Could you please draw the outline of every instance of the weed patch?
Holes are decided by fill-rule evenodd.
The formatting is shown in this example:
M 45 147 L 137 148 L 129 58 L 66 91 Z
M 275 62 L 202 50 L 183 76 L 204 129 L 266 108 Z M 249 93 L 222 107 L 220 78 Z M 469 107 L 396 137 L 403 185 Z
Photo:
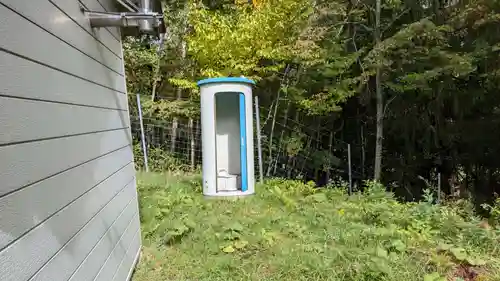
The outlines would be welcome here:
M 494 226 L 490 228 L 480 228 L 481 220 L 461 205 L 447 204 L 440 206 L 432 204 L 431 200 L 415 203 L 400 203 L 376 183 L 369 183 L 364 192 L 349 196 L 341 189 L 315 189 L 312 185 L 299 182 L 276 179 L 257 186 L 257 195 L 239 200 L 205 200 L 201 193 L 200 176 L 195 176 L 150 173 L 139 175 L 140 208 L 143 240 L 143 256 L 134 276 L 134 281 L 159 280 L 335 280 L 357 281 L 399 280 L 412 281 L 470 280 L 483 281 L 500 280 L 498 245 L 500 241 L 500 230 Z

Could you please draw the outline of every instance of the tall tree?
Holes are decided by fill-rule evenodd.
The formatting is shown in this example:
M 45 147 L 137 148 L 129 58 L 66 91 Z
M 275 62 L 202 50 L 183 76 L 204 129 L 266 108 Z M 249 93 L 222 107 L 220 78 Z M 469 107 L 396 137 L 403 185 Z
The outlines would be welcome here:
M 376 76 L 375 80 L 376 94 L 376 135 L 375 154 L 374 175 L 374 179 L 378 181 L 381 176 L 383 149 L 383 129 L 384 107 L 384 100 L 382 91 L 381 76 L 381 66 L 377 64 L 376 69 Z M 375 16 L 374 37 L 375 45 L 380 44 L 381 40 L 380 28 L 381 6 L 381 0 L 376 0 Z
M 242 1 L 222 0 L 189 0 L 168 2 L 166 16 L 170 32 L 165 52 L 158 55 L 147 41 L 128 39 L 124 45 L 128 88 L 131 93 L 139 92 L 149 96 L 154 88 L 158 99 L 144 103 L 146 115 L 172 123 L 176 120 L 194 130 L 199 109 L 196 80 L 207 77 L 244 75 L 259 81 L 254 93 L 260 98 L 264 155 L 271 155 L 268 174 L 292 177 L 311 175 L 347 176 L 340 169 L 347 169 L 347 143 L 351 144 L 354 175 L 361 179 L 374 178 L 385 183 L 399 195 L 409 199 L 418 198 L 427 184 L 437 184 L 437 175 L 442 174 L 442 190 L 449 195 L 460 185 L 465 185 L 479 197 L 491 198 L 493 191 L 500 191 L 500 148 L 494 130 L 500 130 L 500 99 L 497 94 L 500 77 L 499 51 L 500 47 L 500 0 L 435 1 L 421 0 L 373 0 L 369 1 L 283 0 Z M 189 133 L 189 141 L 180 134 L 169 132 L 193 147 L 193 134 Z M 187 4 L 190 10 L 187 16 L 181 16 Z M 188 47 L 183 55 L 182 41 Z M 188 162 L 193 163 L 193 152 Z M 183 98 L 177 99 L 180 90 Z

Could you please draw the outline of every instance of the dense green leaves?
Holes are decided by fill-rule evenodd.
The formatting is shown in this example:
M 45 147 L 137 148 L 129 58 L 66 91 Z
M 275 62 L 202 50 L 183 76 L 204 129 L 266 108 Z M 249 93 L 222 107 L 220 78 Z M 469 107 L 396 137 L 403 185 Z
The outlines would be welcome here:
M 307 1 L 281 0 L 277 1 L 264 1 L 256 10 L 246 4 L 236 4 L 230 12 L 208 10 L 196 2 L 191 4 L 190 22 L 195 32 L 189 36 L 189 52 L 196 59 L 199 75 L 206 77 L 244 75 L 259 80 L 266 76 L 278 71 L 282 68 L 285 61 L 304 61 L 317 59 L 321 50 L 304 32 L 308 19 L 312 13 L 312 4 Z
M 165 1 L 169 33 L 165 42 L 165 50 L 157 53 L 157 47 L 145 38 L 126 40 L 124 46 L 128 87 L 129 93 L 142 93 L 147 117 L 169 120 L 199 118 L 199 95 L 195 82 L 201 78 L 221 76 L 247 76 L 259 82 L 254 92 L 260 99 L 266 162 L 273 174 L 280 165 L 299 173 L 286 172 L 290 177 L 327 171 L 331 174 L 339 172 L 332 167 L 346 168 L 346 143 L 352 143 L 353 168 L 359 178 L 369 178 L 374 156 L 376 122 L 375 97 L 375 71 L 380 70 L 380 83 L 384 99 L 383 110 L 384 139 L 382 178 L 399 195 L 411 200 L 421 196 L 424 189 L 436 185 L 441 174 L 441 191 L 449 195 L 459 184 L 476 192 L 478 201 L 487 201 L 495 191 L 500 192 L 500 148 L 496 131 L 500 130 L 500 99 L 498 93 L 500 82 L 500 0 L 424 1 L 397 0 L 382 1 L 379 29 L 375 21 L 375 0 L 357 1 L 263 0 L 255 1 Z M 376 30 L 380 30 L 380 42 L 374 39 Z

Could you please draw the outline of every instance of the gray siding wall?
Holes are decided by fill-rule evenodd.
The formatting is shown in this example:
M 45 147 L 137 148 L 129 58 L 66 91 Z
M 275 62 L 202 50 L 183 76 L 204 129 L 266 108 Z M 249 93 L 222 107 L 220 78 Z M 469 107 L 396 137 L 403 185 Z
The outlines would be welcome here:
M 80 5 L 92 10 L 112 11 L 115 0 L 0 0 L 0 281 L 44 280 L 49 281 L 86 280 L 127 281 L 138 256 L 141 241 L 128 109 L 120 32 L 117 28 L 92 29 L 80 9 Z

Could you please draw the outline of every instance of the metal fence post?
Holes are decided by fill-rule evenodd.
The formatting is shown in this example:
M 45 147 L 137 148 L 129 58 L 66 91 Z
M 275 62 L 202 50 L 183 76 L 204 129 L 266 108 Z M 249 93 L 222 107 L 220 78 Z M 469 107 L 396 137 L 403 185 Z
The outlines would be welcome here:
M 137 102 L 139 117 L 141 133 L 141 141 L 143 153 L 144 160 L 144 164 L 146 172 L 149 172 L 148 161 L 146 146 L 146 142 L 144 133 L 144 129 L 143 122 L 141 104 L 140 100 L 140 96 L 141 95 L 137 94 Z
M 353 194 L 352 193 L 352 176 L 351 159 L 351 145 L 349 144 L 347 144 L 348 148 L 348 164 L 349 182 L 349 195 Z
M 255 107 L 256 128 L 257 138 L 258 159 L 259 171 L 259 179 L 260 183 L 263 183 L 263 165 L 262 158 L 261 137 L 260 118 L 259 109 L 259 105 L 258 98 L 259 97 L 255 96 L 255 103 L 254 101 Z

